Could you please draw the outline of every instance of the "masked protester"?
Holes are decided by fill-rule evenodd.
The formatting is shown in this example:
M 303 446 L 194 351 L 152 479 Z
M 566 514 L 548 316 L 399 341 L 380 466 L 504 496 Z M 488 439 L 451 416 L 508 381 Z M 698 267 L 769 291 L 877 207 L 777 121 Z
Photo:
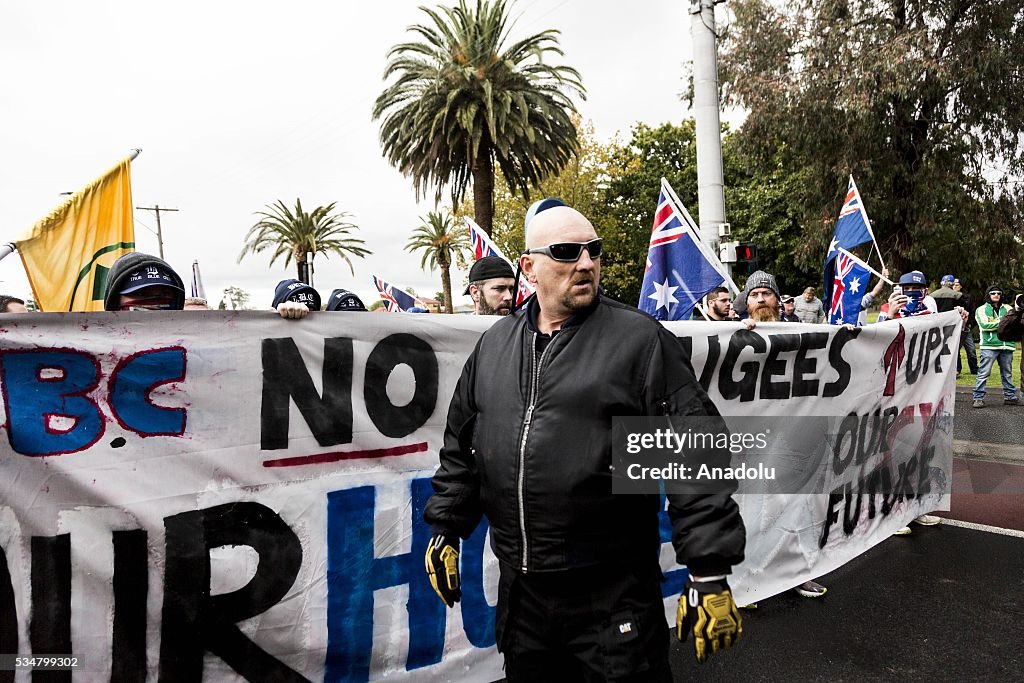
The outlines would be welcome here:
M 139 252 L 132 252 L 122 256 L 115 261 L 107 275 L 104 303 L 104 310 L 111 311 L 164 310 L 183 310 L 186 297 L 183 282 L 174 270 L 162 259 Z
M 889 318 L 894 319 L 906 318 L 937 313 L 938 307 L 935 299 L 928 295 L 928 282 L 923 272 L 915 270 L 903 274 L 899 280 L 900 289 L 893 292 L 889 298 Z M 913 519 L 915 523 L 926 526 L 933 526 L 941 523 L 941 518 L 926 514 Z M 966 321 L 967 313 L 965 309 L 954 302 L 952 309 L 959 313 L 962 320 Z M 906 536 L 913 532 L 908 525 L 896 531 L 896 535 Z
M 589 220 L 572 208 L 556 205 L 533 216 L 526 235 L 527 252 L 519 259 L 524 275 L 538 290 L 528 304 L 498 321 L 484 333 L 465 366 L 450 406 L 440 460 L 424 515 L 433 532 L 425 557 L 429 578 L 441 599 L 450 607 L 461 598 L 458 557 L 460 540 L 468 537 L 486 515 L 500 569 L 496 616 L 496 644 L 505 657 L 505 676 L 510 683 L 556 680 L 629 680 L 671 681 L 659 568 L 658 494 L 613 495 L 610 474 L 613 415 L 718 416 L 718 412 L 694 376 L 679 340 L 648 315 L 602 296 L 599 290 L 602 244 Z M 743 557 L 745 530 L 735 502 L 725 491 L 713 494 L 667 494 L 677 560 L 688 565 L 691 577 L 677 611 L 677 637 L 692 638 L 699 661 L 736 641 L 742 628 L 726 577 Z M 727 451 L 707 457 L 728 459 Z

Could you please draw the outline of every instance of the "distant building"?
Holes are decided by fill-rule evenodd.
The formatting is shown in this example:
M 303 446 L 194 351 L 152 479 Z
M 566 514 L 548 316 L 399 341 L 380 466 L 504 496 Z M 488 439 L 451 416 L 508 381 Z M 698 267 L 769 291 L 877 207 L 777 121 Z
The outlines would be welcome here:
M 431 313 L 440 313 L 442 309 L 442 305 L 438 300 L 427 297 L 415 297 L 416 306 L 417 305 L 426 309 Z

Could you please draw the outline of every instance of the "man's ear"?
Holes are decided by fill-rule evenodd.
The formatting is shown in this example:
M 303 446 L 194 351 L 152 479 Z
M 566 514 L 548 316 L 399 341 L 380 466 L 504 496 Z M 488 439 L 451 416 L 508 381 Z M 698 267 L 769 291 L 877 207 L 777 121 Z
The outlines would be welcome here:
M 536 283 L 536 274 L 534 270 L 534 265 L 532 259 L 529 255 L 523 254 L 525 255 L 520 256 L 520 266 L 524 275 L 529 282 Z
M 480 291 L 478 286 L 474 284 L 469 284 L 469 292 L 472 299 L 475 304 L 479 302 L 480 295 Z

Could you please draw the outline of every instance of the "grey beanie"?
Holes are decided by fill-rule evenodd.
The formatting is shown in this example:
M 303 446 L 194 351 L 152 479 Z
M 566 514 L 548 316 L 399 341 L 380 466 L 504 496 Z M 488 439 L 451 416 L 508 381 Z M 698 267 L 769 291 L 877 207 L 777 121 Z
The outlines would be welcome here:
M 745 285 L 743 298 L 744 303 L 752 290 L 759 288 L 767 288 L 773 291 L 777 297 L 782 299 L 774 276 L 761 270 L 757 270 L 748 277 Z

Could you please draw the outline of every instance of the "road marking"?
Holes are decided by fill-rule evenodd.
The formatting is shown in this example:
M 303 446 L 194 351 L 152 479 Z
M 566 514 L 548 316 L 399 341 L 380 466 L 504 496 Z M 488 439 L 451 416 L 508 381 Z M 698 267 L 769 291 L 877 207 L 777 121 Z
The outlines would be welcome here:
M 1024 538 L 1024 531 L 993 526 L 945 518 L 943 518 L 942 524 L 976 530 L 999 534 L 1013 537 Z

